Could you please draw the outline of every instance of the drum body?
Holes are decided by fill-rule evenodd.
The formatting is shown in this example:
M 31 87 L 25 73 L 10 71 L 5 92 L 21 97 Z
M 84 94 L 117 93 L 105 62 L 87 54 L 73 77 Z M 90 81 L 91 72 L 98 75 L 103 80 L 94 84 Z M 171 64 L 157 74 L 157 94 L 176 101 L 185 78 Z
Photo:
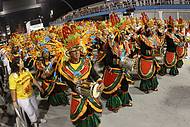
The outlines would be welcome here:
M 79 89 L 81 90 L 79 90 L 81 95 L 88 97 L 90 96 L 96 98 L 98 98 L 100 95 L 100 91 L 97 90 L 97 87 L 100 85 L 96 83 L 95 83 L 86 82 L 82 83 Z
M 129 71 L 133 71 L 136 60 L 137 59 L 125 58 L 126 59 L 120 62 L 120 63 L 122 67 Z
M 164 63 L 164 56 L 156 56 L 155 58 L 159 65 L 163 65 Z
M 163 56 L 164 52 L 164 48 L 165 47 L 161 46 L 159 47 L 158 47 L 154 49 L 153 50 L 153 56 Z
M 159 47 L 157 47 L 157 48 L 153 50 L 153 56 L 155 56 L 155 58 L 159 65 L 163 65 L 164 63 L 164 54 L 165 50 L 163 46 Z

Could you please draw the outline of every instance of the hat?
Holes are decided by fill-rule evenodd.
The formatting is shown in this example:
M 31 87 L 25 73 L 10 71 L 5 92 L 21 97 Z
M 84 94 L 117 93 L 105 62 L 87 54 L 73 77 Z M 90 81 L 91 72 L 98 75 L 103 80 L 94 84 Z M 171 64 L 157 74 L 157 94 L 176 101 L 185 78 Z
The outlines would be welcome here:
M 167 23 L 168 25 L 167 24 L 168 29 L 170 29 L 174 28 L 174 21 L 172 17 L 173 16 L 169 16 L 169 19 Z
M 147 24 L 149 28 L 153 28 L 154 26 L 154 19 L 150 19 L 148 22 L 148 24 Z
M 75 31 L 72 30 L 68 25 L 64 25 L 62 29 L 62 31 L 64 39 L 64 45 L 67 51 L 66 50 L 66 55 L 68 55 L 68 53 L 72 51 L 81 50 L 82 48 L 82 46 L 80 44 L 80 34 Z
M 110 15 L 110 19 L 112 24 L 112 26 L 114 26 L 120 22 L 120 20 L 119 16 L 114 12 L 113 11 Z
M 185 27 L 185 24 L 182 18 L 180 18 L 177 20 L 176 27 L 182 28 Z
M 141 22 L 145 25 L 149 20 L 149 19 L 146 13 L 144 12 L 142 12 L 141 15 L 142 16 L 141 19 L 142 21 Z

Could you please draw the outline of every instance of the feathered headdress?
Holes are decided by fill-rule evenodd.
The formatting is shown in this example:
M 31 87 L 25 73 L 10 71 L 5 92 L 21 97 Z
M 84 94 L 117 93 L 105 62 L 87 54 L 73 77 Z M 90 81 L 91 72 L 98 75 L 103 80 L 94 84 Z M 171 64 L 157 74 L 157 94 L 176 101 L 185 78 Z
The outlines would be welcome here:
M 75 29 L 73 29 L 67 25 L 64 25 L 62 29 L 63 39 L 64 37 L 64 42 L 63 42 L 65 47 L 67 50 L 67 52 L 75 50 L 80 47 L 81 49 L 80 42 L 80 34 L 75 31 Z
M 141 12 L 141 17 L 142 15 L 141 19 L 144 25 L 147 23 L 148 23 L 149 19 L 145 12 L 143 12 L 142 14 Z
M 177 21 L 176 27 L 182 28 L 186 25 L 185 24 L 182 18 L 179 18 Z
M 118 24 L 119 22 L 120 24 L 120 19 L 118 15 L 114 12 L 113 11 L 110 15 L 110 20 L 112 24 L 112 26 L 114 26 Z
M 155 27 L 154 26 L 154 19 L 151 19 L 147 22 L 149 23 L 147 24 L 149 28 Z
M 169 16 L 169 19 L 167 23 L 168 25 L 169 30 L 170 29 L 174 27 L 174 21 L 172 17 L 173 16 Z

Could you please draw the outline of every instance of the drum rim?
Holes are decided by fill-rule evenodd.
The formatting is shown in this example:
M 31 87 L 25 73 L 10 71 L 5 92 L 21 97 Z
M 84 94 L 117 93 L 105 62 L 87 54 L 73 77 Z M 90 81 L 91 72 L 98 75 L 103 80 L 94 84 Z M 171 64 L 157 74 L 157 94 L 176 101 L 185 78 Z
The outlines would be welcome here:
M 97 83 L 91 87 L 90 92 L 91 96 L 95 97 L 93 98 L 98 98 L 100 96 L 101 92 L 98 92 L 97 89 L 97 87 L 100 85 Z M 93 92 L 96 92 L 96 95 L 94 95 L 95 93 Z

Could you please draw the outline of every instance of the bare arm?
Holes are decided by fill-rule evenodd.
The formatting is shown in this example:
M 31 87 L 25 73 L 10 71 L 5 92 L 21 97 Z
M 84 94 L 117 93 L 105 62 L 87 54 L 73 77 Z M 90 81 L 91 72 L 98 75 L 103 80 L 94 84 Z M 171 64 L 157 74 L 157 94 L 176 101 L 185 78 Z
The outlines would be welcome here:
M 12 101 L 15 102 L 17 101 L 17 97 L 16 90 L 11 90 L 11 93 Z
M 29 74 L 31 78 L 31 82 L 36 86 L 37 86 L 41 93 L 42 92 L 43 94 L 44 91 L 41 87 L 37 80 L 34 78 L 32 74 L 28 71 L 28 75 Z
M 11 97 L 13 102 L 13 105 L 16 109 L 18 107 L 17 100 L 17 90 L 16 92 L 17 88 L 16 86 L 17 86 L 15 79 L 15 77 L 16 79 L 18 75 L 15 73 L 14 73 L 10 75 L 9 78 L 9 88 L 11 93 Z
M 13 103 L 13 105 L 16 109 L 18 106 L 17 101 L 17 97 L 16 90 L 11 90 L 11 95 Z
M 37 89 L 41 90 L 39 91 L 43 93 L 44 91 L 36 79 L 33 78 L 33 84 L 39 88 Z

